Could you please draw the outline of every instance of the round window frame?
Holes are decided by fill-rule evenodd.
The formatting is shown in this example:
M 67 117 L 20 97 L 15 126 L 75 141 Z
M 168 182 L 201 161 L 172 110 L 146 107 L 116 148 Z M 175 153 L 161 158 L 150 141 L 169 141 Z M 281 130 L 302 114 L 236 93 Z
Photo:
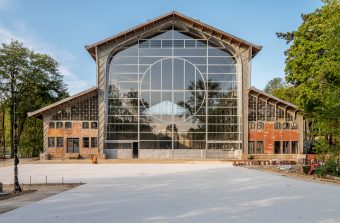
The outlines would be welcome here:
M 181 57 L 172 56 L 168 57 L 165 57 L 160 59 L 156 61 L 147 68 L 143 74 L 142 77 L 139 82 L 138 87 L 138 91 L 141 104 L 143 105 L 146 110 L 149 110 L 150 109 L 146 107 L 142 99 L 141 90 L 142 85 L 144 78 L 149 70 L 156 64 L 164 60 L 171 59 L 176 59 L 181 60 L 190 64 L 194 67 L 194 69 L 198 71 L 203 81 L 204 85 L 204 89 L 202 90 L 204 93 L 204 97 L 199 108 L 196 111 L 196 112 L 183 120 L 177 122 L 171 121 L 172 122 L 162 120 L 155 116 L 151 114 L 150 116 L 151 116 L 159 121 L 164 122 L 162 123 L 172 124 L 181 123 L 185 122 L 189 120 L 197 114 L 201 109 L 203 105 L 206 100 L 207 94 L 206 81 L 200 70 L 195 64 L 190 61 L 183 58 Z M 174 89 L 169 90 L 173 92 Z M 175 114 L 170 115 L 173 117 L 174 115 Z M 162 91 L 162 90 L 163 89 L 159 90 Z M 173 101 L 170 102 L 173 103 Z

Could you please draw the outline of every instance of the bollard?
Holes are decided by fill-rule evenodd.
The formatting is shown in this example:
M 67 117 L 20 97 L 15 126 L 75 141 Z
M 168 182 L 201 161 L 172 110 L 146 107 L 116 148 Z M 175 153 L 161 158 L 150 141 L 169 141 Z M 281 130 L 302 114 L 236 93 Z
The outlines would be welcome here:
M 45 178 L 45 183 L 47 186 L 47 175 Z
M 62 177 L 62 184 L 64 184 L 64 177 Z
M 30 187 L 32 184 L 32 180 L 30 175 Z

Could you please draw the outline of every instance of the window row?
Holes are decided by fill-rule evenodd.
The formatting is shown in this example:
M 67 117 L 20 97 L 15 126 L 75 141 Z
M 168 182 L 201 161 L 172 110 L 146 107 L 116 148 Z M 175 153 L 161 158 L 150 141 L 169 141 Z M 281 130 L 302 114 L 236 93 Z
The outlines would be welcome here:
M 48 137 L 48 147 L 51 148 L 63 148 L 64 146 L 64 138 L 62 137 Z M 82 147 L 85 148 L 97 148 L 98 144 L 98 138 L 96 137 L 83 137 L 82 140 Z M 67 147 L 68 147 L 72 146 L 73 148 L 75 143 L 71 143 L 73 144 L 71 145 L 70 146 L 68 142 Z M 66 141 L 69 142 L 69 141 L 70 140 Z
M 264 150 L 263 141 L 249 141 L 248 144 L 248 154 L 263 154 L 264 152 Z
M 65 125 L 65 129 L 71 129 L 72 127 L 72 122 L 65 122 L 65 124 L 63 122 L 49 122 L 49 127 L 50 129 L 59 128 L 63 128 L 64 126 Z M 85 129 L 89 129 L 90 125 L 89 122 L 82 122 L 82 128 Z M 96 122 L 91 122 L 91 129 L 97 129 L 98 127 L 98 123 Z
M 295 123 L 291 123 L 287 122 L 283 123 L 279 122 L 275 122 L 274 125 L 274 129 L 277 130 L 288 130 L 293 129 L 291 130 L 297 129 L 297 124 Z M 264 122 L 249 122 L 248 127 L 249 125 L 249 130 L 256 130 L 254 129 L 260 130 L 264 130 Z
M 266 101 L 256 97 L 257 96 L 249 95 L 249 99 L 248 104 L 249 111 L 248 120 L 251 121 L 293 121 L 294 119 L 294 111 L 290 110 L 285 110 L 285 109 L 273 104 L 269 103 Z
M 274 144 L 274 154 L 297 154 L 298 152 L 298 141 L 275 141 Z M 264 146 L 263 141 L 249 141 L 248 144 L 248 154 L 263 154 L 264 152 Z
M 73 100 L 70 104 L 70 105 L 60 110 L 55 111 L 51 118 L 51 120 L 55 121 L 58 120 L 97 120 L 98 118 L 98 100 L 97 95 L 81 100 Z
M 205 40 L 183 40 L 177 39 L 173 40 L 169 39 L 171 40 L 147 40 L 143 41 L 143 39 L 139 44 L 139 48 L 173 48 L 171 47 L 178 48 L 205 48 L 207 47 L 206 43 L 202 42 Z
M 298 141 L 275 141 L 274 144 L 274 154 L 297 154 L 298 152 Z

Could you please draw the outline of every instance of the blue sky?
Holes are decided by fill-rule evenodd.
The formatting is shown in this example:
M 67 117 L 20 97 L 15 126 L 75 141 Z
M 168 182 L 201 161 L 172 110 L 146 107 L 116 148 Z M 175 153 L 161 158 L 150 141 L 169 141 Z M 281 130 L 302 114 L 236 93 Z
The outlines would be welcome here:
M 267 82 L 275 77 L 284 77 L 284 52 L 288 47 L 283 40 L 276 39 L 275 32 L 296 30 L 301 23 L 300 13 L 309 13 L 322 5 L 321 1 L 315 0 L 214 0 L 207 1 L 199 0 L 126 0 L 122 1 L 104 0 L 28 0 L 0 0 L 0 42 L 9 42 L 12 38 L 23 42 L 28 47 L 42 53 L 51 54 L 60 64 L 60 70 L 64 76 L 65 81 L 69 86 L 69 92 L 73 94 L 95 85 L 96 81 L 95 63 L 83 46 L 96 42 L 172 10 L 175 10 L 258 45 L 264 46 L 262 50 L 252 61 L 252 85 L 262 90 Z

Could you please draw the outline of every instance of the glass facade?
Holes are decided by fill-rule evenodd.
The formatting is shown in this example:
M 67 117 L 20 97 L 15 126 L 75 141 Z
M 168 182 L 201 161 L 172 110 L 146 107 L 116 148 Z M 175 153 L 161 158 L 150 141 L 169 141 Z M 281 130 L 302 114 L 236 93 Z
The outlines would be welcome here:
M 221 149 L 232 150 L 241 148 L 241 77 L 240 70 L 235 58 L 224 49 L 220 48 L 204 39 L 196 39 L 174 30 L 169 30 L 149 39 L 141 39 L 132 46 L 122 48 L 110 58 L 107 69 L 105 96 L 106 103 L 105 118 L 106 128 L 105 137 L 105 149 L 132 149 L 133 142 L 138 142 L 138 149 Z

